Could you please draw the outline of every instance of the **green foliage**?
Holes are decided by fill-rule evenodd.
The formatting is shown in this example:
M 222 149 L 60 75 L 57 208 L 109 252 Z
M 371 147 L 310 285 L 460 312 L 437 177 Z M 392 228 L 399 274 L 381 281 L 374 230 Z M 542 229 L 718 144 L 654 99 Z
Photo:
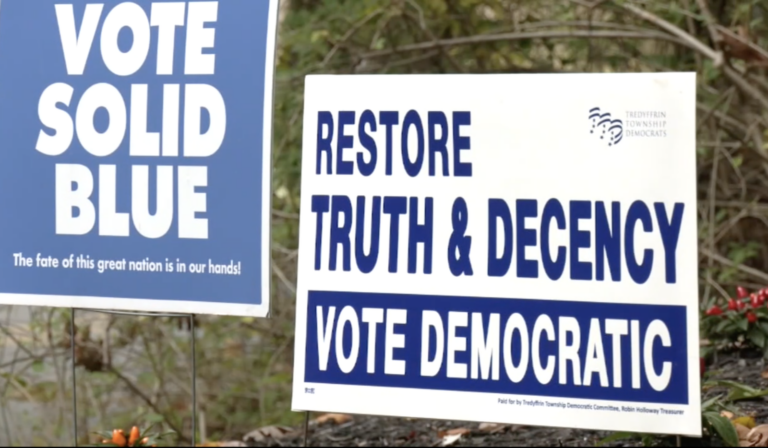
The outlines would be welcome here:
M 707 380 L 702 383 L 702 390 L 707 390 L 717 386 L 727 389 L 727 396 L 717 395 L 707 400 L 702 403 L 702 426 L 704 430 L 704 435 L 721 441 L 724 445 L 734 447 L 739 446 L 739 438 L 733 422 L 724 416 L 723 411 L 729 412 L 735 415 L 738 411 L 732 406 L 735 401 L 762 397 L 768 395 L 768 391 L 757 390 L 741 383 L 729 381 Z M 653 435 L 628 432 L 618 432 L 611 434 L 600 441 L 597 445 L 601 446 L 623 440 L 634 439 L 640 439 L 644 446 L 654 446 L 659 439 Z
M 741 348 L 750 346 L 762 351 L 768 357 L 768 288 L 759 290 L 741 298 L 722 299 L 707 309 L 700 317 L 700 328 L 701 336 L 714 344 L 715 348 Z
M 722 411 L 727 411 L 735 414 L 735 410 L 730 404 L 736 395 L 732 390 L 742 390 L 749 387 L 732 381 L 725 384 L 721 382 L 705 381 L 702 387 L 705 390 L 717 386 L 723 386 L 730 389 L 729 393 L 727 398 L 723 399 L 722 395 L 717 395 L 702 403 L 702 426 L 709 435 L 720 439 L 727 446 L 739 446 L 739 438 L 734 425 L 730 420 L 722 415 Z
M 735 428 L 731 421 L 715 412 L 703 412 L 703 427 L 710 429 L 711 434 L 717 434 L 727 446 L 734 447 L 739 446 L 739 439 Z
M 607 444 L 625 440 L 634 439 L 639 439 L 644 447 L 653 446 L 656 439 L 655 435 L 633 433 L 629 432 L 618 432 L 610 435 L 604 438 L 597 443 L 596 446 L 603 446 Z
M 730 391 L 724 400 L 724 402 L 731 403 L 742 400 L 751 400 L 763 397 L 768 396 L 768 389 L 764 389 L 762 390 L 753 388 L 747 385 L 732 381 L 722 380 L 711 380 L 705 383 L 705 387 L 725 387 Z M 718 405 L 721 409 L 725 406 L 719 402 L 712 403 L 711 406 Z

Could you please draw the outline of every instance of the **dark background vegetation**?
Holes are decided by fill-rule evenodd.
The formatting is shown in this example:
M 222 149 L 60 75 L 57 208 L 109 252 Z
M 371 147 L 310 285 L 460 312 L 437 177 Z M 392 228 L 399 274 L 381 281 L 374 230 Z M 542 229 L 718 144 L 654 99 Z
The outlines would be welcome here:
M 314 73 L 371 74 L 629 72 L 694 71 L 698 73 L 698 126 L 697 149 L 700 286 L 702 309 L 709 308 L 714 301 L 733 296 L 737 283 L 754 290 L 768 283 L 768 91 L 768 0 L 611 0 L 282 0 L 274 110 L 273 313 L 271 320 L 199 316 L 196 328 L 200 436 L 208 440 L 238 439 L 255 428 L 273 424 L 300 426 L 304 416 L 290 412 L 300 178 L 303 88 L 304 75 Z M 129 318 L 78 311 L 76 345 L 78 413 L 82 442 L 90 431 L 152 423 L 181 432 L 183 442 L 190 439 L 190 337 L 188 323 L 170 319 Z M 72 391 L 68 309 L 0 307 L 0 445 L 71 445 Z M 548 98 L 554 104 L 568 99 Z

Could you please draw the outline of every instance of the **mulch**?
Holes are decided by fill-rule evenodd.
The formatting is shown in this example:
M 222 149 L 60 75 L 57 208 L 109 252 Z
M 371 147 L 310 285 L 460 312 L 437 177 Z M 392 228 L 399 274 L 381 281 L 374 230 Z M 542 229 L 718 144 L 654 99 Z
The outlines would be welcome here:
M 352 420 L 339 424 L 331 422 L 310 425 L 307 440 L 309 446 L 367 447 L 378 446 L 406 447 L 411 446 L 442 446 L 444 431 L 465 427 L 469 432 L 450 445 L 456 447 L 505 446 L 563 446 L 571 447 L 594 446 L 612 433 L 581 430 L 510 425 L 494 433 L 480 429 L 477 423 L 457 422 L 364 416 L 353 416 Z M 717 379 L 734 381 L 760 389 L 768 388 L 768 380 L 762 378 L 761 374 L 765 368 L 765 361 L 761 354 L 742 353 L 720 354 L 707 368 L 709 375 Z M 268 438 L 262 441 L 246 440 L 247 446 L 273 447 L 301 447 L 305 441 L 302 427 L 277 438 Z M 768 423 L 768 402 L 764 397 L 749 401 L 739 401 L 736 405 L 740 415 L 752 415 L 758 424 Z M 706 437 L 702 439 L 680 438 L 681 446 L 722 446 L 719 440 Z M 639 438 L 615 441 L 602 446 L 610 447 L 644 446 Z M 654 446 L 677 446 L 677 438 L 671 437 L 654 437 Z M 716 388 L 707 391 L 702 398 L 704 400 L 727 391 Z

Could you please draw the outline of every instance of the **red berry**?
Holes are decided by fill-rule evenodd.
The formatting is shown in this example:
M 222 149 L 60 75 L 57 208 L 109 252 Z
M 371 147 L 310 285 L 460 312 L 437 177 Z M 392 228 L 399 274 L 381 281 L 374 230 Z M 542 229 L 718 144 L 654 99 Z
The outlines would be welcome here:
M 746 289 L 741 286 L 738 286 L 737 289 L 737 294 L 740 299 L 746 298 L 749 294 Z
M 760 304 L 760 302 L 758 296 L 758 295 L 753 293 L 753 294 L 750 295 L 750 303 L 753 308 L 757 308 Z
M 753 312 L 749 311 L 750 312 L 747 312 L 746 316 L 749 323 L 755 323 L 758 319 L 758 318 Z
M 737 308 L 738 310 L 742 310 L 746 308 L 746 304 L 742 301 L 740 300 L 736 302 Z
M 737 302 L 733 299 L 732 298 L 728 300 L 728 309 L 734 311 L 738 309 L 738 307 Z
M 721 308 L 716 305 L 712 307 L 706 312 L 706 315 L 711 316 L 718 316 L 722 314 L 723 312 Z

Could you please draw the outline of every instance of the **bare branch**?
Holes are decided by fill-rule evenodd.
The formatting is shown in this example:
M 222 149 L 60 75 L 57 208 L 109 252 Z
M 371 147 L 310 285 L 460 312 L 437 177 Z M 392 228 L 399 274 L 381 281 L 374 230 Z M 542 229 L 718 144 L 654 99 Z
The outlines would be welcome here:
M 716 67 L 722 66 L 724 62 L 723 54 L 714 50 L 683 30 L 667 21 L 649 12 L 631 4 L 622 3 L 620 6 L 628 11 L 676 36 L 688 46 L 714 61 Z
M 722 68 L 723 74 L 743 92 L 747 95 L 760 103 L 762 107 L 768 109 L 768 98 L 760 90 L 748 83 L 744 77 L 733 68 L 724 63 L 724 57 L 722 52 L 718 52 L 707 46 L 697 39 L 678 27 L 663 19 L 649 12 L 630 4 L 622 3 L 621 7 L 667 31 L 673 35 L 678 37 L 680 41 L 709 58 L 713 61 L 716 68 Z
M 723 67 L 723 72 L 730 81 L 732 82 L 749 97 L 759 102 L 763 108 L 768 109 L 768 97 L 762 93 L 759 89 L 752 85 L 739 73 L 731 67 L 727 65 Z
M 457 46 L 496 42 L 536 39 L 564 39 L 587 38 L 616 39 L 620 38 L 627 39 L 647 39 L 667 41 L 681 45 L 681 40 L 668 34 L 650 30 L 643 32 L 605 30 L 599 31 L 573 30 L 559 30 L 555 31 L 486 34 L 410 44 L 398 48 L 375 51 L 364 54 L 361 58 L 377 58 L 399 53 L 437 49 Z
M 720 44 L 722 39 L 716 28 L 717 23 L 713 15 L 710 10 L 706 0 L 696 0 L 699 7 L 704 17 L 713 43 L 715 47 L 716 51 L 722 51 Z
M 711 256 L 714 260 L 724 265 L 735 268 L 764 282 L 768 282 L 768 274 L 764 272 L 750 267 L 745 265 L 736 263 L 727 258 L 720 255 L 712 252 L 705 248 L 699 248 L 702 253 L 707 256 Z
M 363 26 L 371 20 L 383 12 L 383 8 L 378 8 L 369 14 L 350 28 L 345 34 L 340 41 L 336 43 L 332 49 L 328 53 L 320 64 L 320 67 L 325 67 L 329 61 L 330 61 L 341 46 L 347 43 L 352 36 Z

